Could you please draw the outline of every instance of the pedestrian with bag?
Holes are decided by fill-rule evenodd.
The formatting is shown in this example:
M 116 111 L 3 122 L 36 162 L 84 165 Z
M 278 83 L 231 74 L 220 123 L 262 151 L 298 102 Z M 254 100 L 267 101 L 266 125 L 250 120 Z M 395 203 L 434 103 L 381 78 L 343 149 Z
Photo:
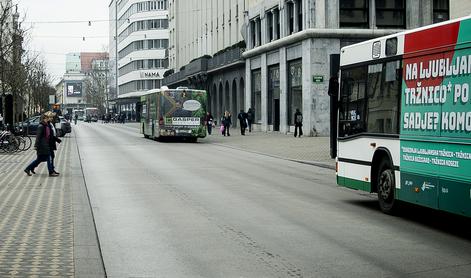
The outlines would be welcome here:
M 245 111 L 241 109 L 239 114 L 238 115 L 239 123 L 240 125 L 241 135 L 245 135 L 245 131 L 247 127 L 247 113 L 243 112 Z
M 54 172 L 51 159 L 51 155 L 50 142 L 52 134 L 51 128 L 48 122 L 48 118 L 44 113 L 41 117 L 41 121 L 39 125 L 38 125 L 35 143 L 34 146 L 37 155 L 36 159 L 29 164 L 24 171 L 28 176 L 35 174 L 34 169 L 42 162 L 47 162 L 47 165 L 50 177 L 55 177 L 59 175 Z
M 230 136 L 230 131 L 229 133 L 230 126 L 232 123 L 231 118 L 231 114 L 227 111 L 225 111 L 224 115 L 221 120 L 223 127 L 222 135 L 223 134 L 225 136 Z
M 302 113 L 298 110 L 300 109 L 296 108 L 296 111 L 294 115 L 295 127 L 294 137 L 298 137 L 296 136 L 299 134 L 299 138 L 300 137 L 303 135 L 302 126 L 303 118 Z M 299 129 L 299 133 L 298 132 L 298 128 Z
M 206 114 L 204 120 L 207 127 L 207 131 L 210 136 L 212 132 L 213 121 L 214 119 L 210 112 L 206 112 L 208 113 Z

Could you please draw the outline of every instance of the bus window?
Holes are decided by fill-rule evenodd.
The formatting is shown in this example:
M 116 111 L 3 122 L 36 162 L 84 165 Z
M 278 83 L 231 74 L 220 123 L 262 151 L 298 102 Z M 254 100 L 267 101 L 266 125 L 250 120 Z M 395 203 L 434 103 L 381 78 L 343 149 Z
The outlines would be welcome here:
M 342 137 L 354 135 L 366 131 L 365 113 L 366 107 L 366 93 L 367 67 L 365 66 L 358 67 L 342 70 L 342 82 L 340 95 L 339 112 L 339 136 Z
M 399 134 L 399 113 L 398 109 L 399 105 L 399 92 L 401 88 L 401 69 L 399 61 L 386 62 L 386 63 L 370 65 L 368 68 L 368 84 L 367 89 L 368 93 L 367 114 L 367 133 Z

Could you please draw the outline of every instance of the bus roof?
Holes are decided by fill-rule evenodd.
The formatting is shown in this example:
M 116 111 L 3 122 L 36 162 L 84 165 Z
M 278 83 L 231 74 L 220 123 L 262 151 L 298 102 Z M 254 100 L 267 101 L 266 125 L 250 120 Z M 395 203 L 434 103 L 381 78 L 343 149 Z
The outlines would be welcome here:
M 422 31 L 431 30 L 438 28 L 442 28 L 446 30 L 446 28 L 460 22 L 464 21 L 471 20 L 471 15 L 469 16 L 463 17 L 438 23 L 417 28 L 396 33 L 396 34 L 389 35 L 372 39 L 358 43 L 343 47 L 341 50 L 340 66 L 344 66 L 384 58 L 386 58 L 386 40 L 393 38 L 397 38 L 397 51 L 396 55 L 404 55 L 404 39 L 407 35 L 411 35 Z M 431 47 L 424 47 L 423 50 L 424 50 Z M 376 53 L 378 56 L 373 57 Z M 374 53 L 377 49 L 378 52 Z M 374 46 L 378 48 L 374 49 Z

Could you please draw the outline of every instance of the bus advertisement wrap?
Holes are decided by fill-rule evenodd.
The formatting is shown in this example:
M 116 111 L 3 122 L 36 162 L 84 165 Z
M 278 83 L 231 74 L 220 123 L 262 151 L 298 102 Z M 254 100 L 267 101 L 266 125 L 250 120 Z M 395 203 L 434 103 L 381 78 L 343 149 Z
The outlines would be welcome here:
M 469 16 L 374 39 L 342 48 L 340 59 L 341 67 L 338 116 L 337 163 L 337 184 L 346 187 L 376 193 L 381 211 L 392 214 L 397 200 L 471 217 L 471 139 L 471 16 Z
M 469 204 L 467 208 L 462 196 L 471 196 L 471 187 L 468 183 L 471 179 L 471 172 L 465 169 L 471 169 L 471 145 L 464 141 L 471 139 L 471 101 L 470 97 L 471 73 L 471 19 L 412 33 L 405 36 L 403 79 L 400 155 L 401 159 L 401 188 L 398 192 L 398 198 L 436 208 L 450 206 L 447 210 L 457 212 L 470 211 Z

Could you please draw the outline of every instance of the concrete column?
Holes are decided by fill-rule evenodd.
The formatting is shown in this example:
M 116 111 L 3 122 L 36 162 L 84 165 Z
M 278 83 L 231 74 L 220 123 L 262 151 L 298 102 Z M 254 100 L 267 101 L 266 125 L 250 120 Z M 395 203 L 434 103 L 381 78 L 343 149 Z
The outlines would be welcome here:
M 406 1 L 406 28 L 409 29 L 418 28 L 420 25 L 421 21 L 420 19 L 422 15 L 421 14 L 420 0 L 408 0 L 410 1 Z
M 280 25 L 280 36 L 281 38 L 286 37 L 287 31 L 287 19 L 286 6 L 285 2 L 282 1 L 280 5 L 279 15 Z
M 251 79 L 252 81 L 251 70 L 251 60 L 250 58 L 245 60 L 245 67 L 246 65 L 245 74 L 245 104 L 246 112 L 251 106 L 251 100 L 252 89 L 251 85 L 252 85 Z
M 267 29 L 267 18 L 265 15 L 261 14 L 260 17 L 260 23 L 261 33 L 260 31 L 261 39 L 261 45 L 265 44 L 269 42 L 268 40 Z
M 287 107 L 288 85 L 287 76 L 288 78 L 286 55 L 286 48 L 281 46 L 280 50 L 280 132 L 285 133 L 289 131 L 288 123 Z
M 327 1 L 326 4 L 326 12 L 327 16 L 326 21 L 326 27 L 336 29 L 334 28 L 339 28 L 339 1 Z
M 267 82 L 268 78 L 267 73 L 267 55 L 268 54 L 264 53 L 261 56 L 261 123 L 261 129 L 264 133 L 268 131 L 268 125 L 267 127 L 268 119 L 268 101 Z
M 325 28 L 325 4 L 325 0 L 315 0 L 315 28 Z
M 307 0 L 300 0 L 300 2 L 302 6 L 302 13 L 303 17 L 302 22 L 302 26 L 300 26 L 301 30 L 305 30 L 307 27 L 307 23 L 306 25 L 307 19 L 306 21 L 308 14 L 307 10 L 308 12 L 307 6 L 309 1 Z
M 369 28 L 372 29 L 376 29 L 376 15 L 375 0 L 369 0 Z
M 314 124 L 314 110 L 316 105 L 315 101 L 316 101 L 312 91 L 311 84 L 311 78 L 312 74 L 311 65 L 311 51 L 312 39 L 307 39 L 302 41 L 302 94 L 303 124 L 303 132 L 308 135 L 312 136 L 312 128 Z

